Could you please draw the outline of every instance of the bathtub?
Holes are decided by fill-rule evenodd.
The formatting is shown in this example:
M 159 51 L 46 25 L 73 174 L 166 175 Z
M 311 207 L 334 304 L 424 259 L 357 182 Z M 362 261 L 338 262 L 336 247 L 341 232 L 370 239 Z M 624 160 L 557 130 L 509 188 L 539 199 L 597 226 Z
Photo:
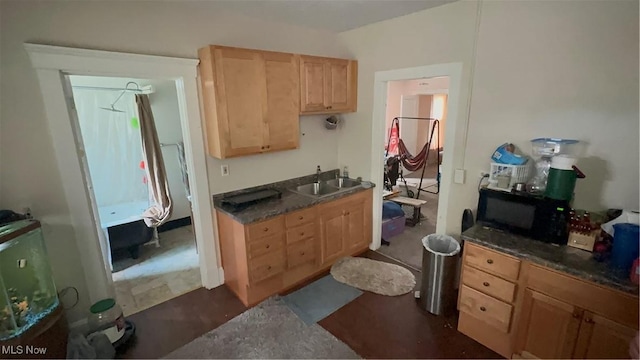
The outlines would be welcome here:
M 108 255 L 108 260 L 111 268 L 113 271 L 111 249 L 113 249 L 112 244 L 121 243 L 126 240 L 120 237 L 130 236 L 131 231 L 128 231 L 127 227 L 132 228 L 146 226 L 137 223 L 142 221 L 142 214 L 149 206 L 149 201 L 139 201 L 133 202 L 123 203 L 100 207 L 98 209 L 100 221 L 100 225 L 107 241 L 108 247 L 107 251 Z M 153 229 L 152 243 L 159 247 L 159 242 L 157 232 L 157 228 Z M 134 246 L 148 241 L 142 241 L 131 245 Z

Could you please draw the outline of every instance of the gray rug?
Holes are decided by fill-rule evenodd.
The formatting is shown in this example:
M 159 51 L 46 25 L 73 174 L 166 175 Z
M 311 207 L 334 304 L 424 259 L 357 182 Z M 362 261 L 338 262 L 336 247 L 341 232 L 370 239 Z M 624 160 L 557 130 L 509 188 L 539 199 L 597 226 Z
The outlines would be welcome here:
M 317 324 L 306 325 L 290 310 L 281 298 L 276 296 L 265 301 L 234 318 L 228 322 L 173 352 L 164 358 L 191 358 L 262 359 L 296 359 L 311 358 L 334 359 L 358 359 L 359 357 L 352 349 Z
M 398 265 L 387 263 L 366 258 L 345 257 L 337 261 L 331 268 L 331 274 L 336 280 L 357 288 L 383 295 L 390 296 L 396 296 L 405 294 L 411 292 L 415 287 L 416 283 L 415 276 L 407 269 Z
M 317 322 L 339 309 L 359 296 L 363 294 L 363 292 L 353 287 L 344 284 L 335 280 L 330 274 L 288 295 L 283 297 L 284 302 L 289 306 L 291 310 L 307 324 L 312 324 Z

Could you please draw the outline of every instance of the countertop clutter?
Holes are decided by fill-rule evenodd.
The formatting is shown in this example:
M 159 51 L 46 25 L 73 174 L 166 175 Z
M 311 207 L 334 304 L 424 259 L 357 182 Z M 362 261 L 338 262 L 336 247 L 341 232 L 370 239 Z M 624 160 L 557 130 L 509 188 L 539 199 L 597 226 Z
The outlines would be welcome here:
M 628 271 L 617 271 L 608 266 L 608 262 L 599 262 L 593 259 L 591 253 L 567 246 L 559 246 L 530 239 L 526 237 L 478 225 L 476 225 L 461 234 L 463 240 L 481 245 L 494 250 L 511 255 L 518 258 L 528 260 L 534 263 L 590 281 L 625 292 L 637 295 L 639 288 L 630 281 Z
M 214 208 L 220 211 L 242 224 L 247 224 L 268 219 L 283 214 L 296 210 L 327 202 L 366 190 L 363 186 L 359 186 L 333 194 L 319 198 L 314 198 L 296 193 L 289 190 L 299 185 L 311 183 L 315 181 L 316 175 L 310 175 L 283 181 L 264 185 L 230 192 L 213 196 Z M 222 204 L 225 197 L 233 196 L 263 189 L 275 189 L 281 192 L 281 197 L 277 199 L 272 199 L 255 204 L 242 211 L 235 212 L 229 207 Z M 327 171 L 320 174 L 320 181 L 335 179 L 339 176 L 339 169 Z

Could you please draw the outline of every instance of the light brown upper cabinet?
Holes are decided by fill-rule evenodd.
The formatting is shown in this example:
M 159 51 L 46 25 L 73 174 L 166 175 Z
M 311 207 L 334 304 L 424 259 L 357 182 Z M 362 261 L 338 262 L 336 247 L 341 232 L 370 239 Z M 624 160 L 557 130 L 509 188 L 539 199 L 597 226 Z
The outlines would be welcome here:
M 199 59 L 200 101 L 206 129 L 207 145 L 209 154 L 219 159 L 280 150 L 299 148 L 299 56 L 294 54 L 216 46 L 209 46 L 199 49 Z
M 327 114 L 334 113 L 355 112 L 357 107 L 357 61 L 300 55 L 300 114 Z

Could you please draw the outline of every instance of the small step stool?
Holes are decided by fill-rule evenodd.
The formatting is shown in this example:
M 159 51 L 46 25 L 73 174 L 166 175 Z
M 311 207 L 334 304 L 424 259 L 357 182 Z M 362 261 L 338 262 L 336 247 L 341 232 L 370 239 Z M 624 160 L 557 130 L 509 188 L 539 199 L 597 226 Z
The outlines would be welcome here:
M 395 197 L 388 199 L 401 205 L 405 205 L 412 206 L 414 210 L 412 218 L 406 218 L 406 224 L 410 226 L 414 226 L 420 222 L 421 212 L 421 206 L 428 202 L 424 200 L 400 196 Z

